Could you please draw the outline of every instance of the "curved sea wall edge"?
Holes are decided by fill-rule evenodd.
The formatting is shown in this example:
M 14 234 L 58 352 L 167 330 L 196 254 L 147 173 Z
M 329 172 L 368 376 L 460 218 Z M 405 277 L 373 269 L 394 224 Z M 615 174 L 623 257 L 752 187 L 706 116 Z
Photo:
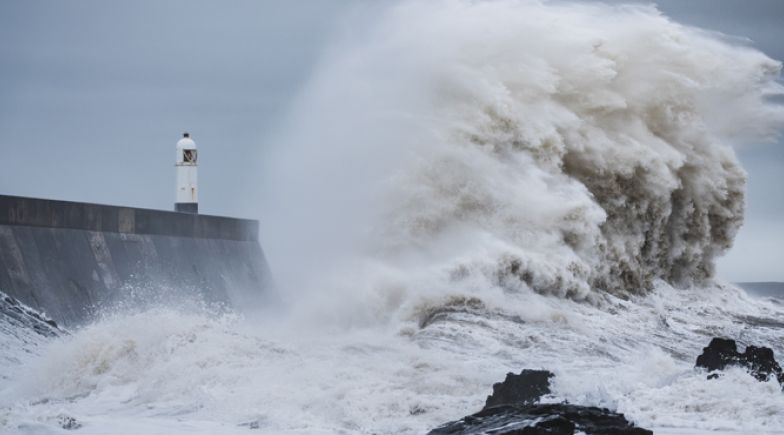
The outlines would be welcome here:
M 258 239 L 258 221 L 252 220 L 134 208 L 0 195 L 0 290 L 37 310 L 43 311 L 59 324 L 74 326 L 88 322 L 104 307 L 140 294 L 161 299 L 185 295 L 205 302 L 242 306 L 262 302 L 269 296 L 271 284 L 269 268 Z

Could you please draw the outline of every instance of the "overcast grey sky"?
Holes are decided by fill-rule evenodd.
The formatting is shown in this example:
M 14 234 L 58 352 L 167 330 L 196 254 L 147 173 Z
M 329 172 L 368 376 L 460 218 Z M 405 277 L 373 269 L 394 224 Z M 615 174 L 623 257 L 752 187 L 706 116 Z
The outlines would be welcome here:
M 139 0 L 122 2 L 101 0 L 9 0 L 0 2 L 0 193 L 166 209 L 171 208 L 174 194 L 174 144 L 183 130 L 190 130 L 200 147 L 200 208 L 204 213 L 258 217 L 259 210 L 242 193 L 250 192 L 263 147 L 275 146 L 266 139 L 273 126 L 285 116 L 286 108 L 312 70 L 322 48 L 350 4 L 348 0 L 320 1 L 265 1 Z M 733 280 L 784 280 L 784 262 L 780 253 L 784 238 L 784 147 L 781 143 L 741 147 L 738 152 L 750 175 L 746 223 L 732 252 L 720 264 L 720 275 Z M 751 44 L 778 60 L 784 59 L 784 0 L 658 0 L 660 9 L 678 21 L 749 38 Z

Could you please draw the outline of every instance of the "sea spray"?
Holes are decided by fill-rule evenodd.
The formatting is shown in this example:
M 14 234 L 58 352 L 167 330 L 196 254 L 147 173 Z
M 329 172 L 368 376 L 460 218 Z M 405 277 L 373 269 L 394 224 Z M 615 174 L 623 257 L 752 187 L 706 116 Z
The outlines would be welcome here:
M 646 292 L 657 279 L 681 287 L 706 284 L 714 275 L 714 260 L 729 248 L 743 220 L 745 175 L 730 145 L 772 137 L 784 118 L 784 110 L 767 99 L 783 90 L 776 81 L 782 64 L 718 34 L 676 24 L 652 7 L 530 1 L 449 1 L 405 2 L 356 16 L 357 24 L 334 42 L 277 138 L 279 152 L 270 156 L 267 183 L 274 188 L 268 222 L 281 236 L 268 239 L 284 282 L 295 275 L 294 293 L 311 286 L 317 295 L 346 291 L 338 300 L 364 299 L 349 310 L 356 314 L 373 301 L 380 312 L 413 298 L 462 292 L 485 297 L 494 287 L 513 292 L 522 288 L 579 299 L 597 299 L 597 290 L 620 294 Z M 316 271 L 317 283 L 301 282 L 302 270 Z

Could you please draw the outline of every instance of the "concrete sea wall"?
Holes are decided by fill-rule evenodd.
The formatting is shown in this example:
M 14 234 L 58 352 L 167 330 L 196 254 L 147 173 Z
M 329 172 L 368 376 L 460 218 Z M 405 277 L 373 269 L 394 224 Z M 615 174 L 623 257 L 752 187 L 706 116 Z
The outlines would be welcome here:
M 139 294 L 164 299 L 176 295 L 194 295 L 207 302 L 217 302 L 242 306 L 264 302 L 270 293 L 270 274 L 263 251 L 258 241 L 258 221 L 144 209 L 0 195 L 0 290 L 35 309 L 43 311 L 58 323 L 73 326 L 89 321 L 101 308 Z

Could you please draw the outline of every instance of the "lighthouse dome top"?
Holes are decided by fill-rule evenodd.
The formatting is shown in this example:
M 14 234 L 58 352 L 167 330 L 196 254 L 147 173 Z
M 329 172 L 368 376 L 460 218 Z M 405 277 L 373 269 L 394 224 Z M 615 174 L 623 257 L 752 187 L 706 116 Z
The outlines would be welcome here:
M 190 134 L 188 132 L 184 132 L 186 133 L 183 133 L 183 137 L 177 142 L 177 149 L 196 149 L 196 145 L 194 141 L 190 138 Z

